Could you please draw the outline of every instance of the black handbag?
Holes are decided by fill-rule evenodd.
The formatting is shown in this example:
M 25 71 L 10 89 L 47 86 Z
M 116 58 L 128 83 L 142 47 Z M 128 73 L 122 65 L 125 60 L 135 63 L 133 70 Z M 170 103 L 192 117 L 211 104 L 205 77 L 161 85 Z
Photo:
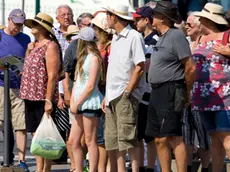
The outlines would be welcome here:
M 71 127 L 69 116 L 69 113 L 68 108 L 64 107 L 64 109 L 62 110 L 57 107 L 56 106 L 53 117 L 54 122 L 56 125 L 58 129 L 58 130 L 63 131 L 68 131 L 66 132 L 70 131 Z

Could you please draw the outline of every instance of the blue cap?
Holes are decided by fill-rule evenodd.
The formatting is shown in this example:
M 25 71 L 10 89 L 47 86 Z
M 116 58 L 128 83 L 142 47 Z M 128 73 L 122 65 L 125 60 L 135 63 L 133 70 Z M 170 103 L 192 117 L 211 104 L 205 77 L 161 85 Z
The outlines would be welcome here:
M 138 8 L 135 13 L 132 13 L 134 18 L 152 18 L 153 13 L 153 9 L 151 7 L 147 6 L 143 6 L 143 7 Z

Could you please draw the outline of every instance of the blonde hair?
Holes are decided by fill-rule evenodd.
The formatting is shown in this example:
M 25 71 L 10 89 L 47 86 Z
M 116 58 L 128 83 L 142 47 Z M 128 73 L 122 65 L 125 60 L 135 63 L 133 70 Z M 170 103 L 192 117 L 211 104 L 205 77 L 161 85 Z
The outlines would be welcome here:
M 75 81 L 79 73 L 79 75 L 81 80 L 83 80 L 84 74 L 83 67 L 84 61 L 84 57 L 88 55 L 88 50 L 99 59 L 100 65 L 101 63 L 100 70 L 102 74 L 101 77 L 103 77 L 103 67 L 102 68 L 103 63 L 99 50 L 98 50 L 96 42 L 89 42 L 84 40 L 78 39 L 77 54 L 77 63 L 75 71 Z M 103 79 L 105 78 L 101 78 Z
M 98 31 L 99 35 L 99 39 L 98 37 L 100 43 L 104 45 L 106 45 L 111 39 L 111 34 L 109 34 L 99 27 L 95 25 L 94 26 L 95 31 Z

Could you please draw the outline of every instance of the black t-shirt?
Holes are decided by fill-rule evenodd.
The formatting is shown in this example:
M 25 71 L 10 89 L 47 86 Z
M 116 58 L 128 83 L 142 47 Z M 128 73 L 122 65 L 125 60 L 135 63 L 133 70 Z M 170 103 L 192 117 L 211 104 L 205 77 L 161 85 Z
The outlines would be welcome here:
M 73 40 L 68 47 L 65 52 L 64 59 L 64 71 L 70 74 L 70 79 L 73 80 L 74 80 L 75 66 L 76 68 L 77 60 L 77 45 L 78 41 L 77 40 Z

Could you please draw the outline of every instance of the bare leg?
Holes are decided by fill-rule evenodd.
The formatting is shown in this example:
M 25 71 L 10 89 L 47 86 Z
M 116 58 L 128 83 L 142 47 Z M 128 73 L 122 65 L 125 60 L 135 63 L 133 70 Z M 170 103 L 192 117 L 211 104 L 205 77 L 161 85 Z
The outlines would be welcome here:
M 75 169 L 75 165 L 73 153 L 72 149 L 71 144 L 69 141 L 69 138 L 67 138 L 66 146 L 67 148 L 68 155 L 70 159 L 70 170 L 71 170 Z
M 39 156 L 35 156 L 36 160 L 36 166 L 37 172 L 43 172 L 44 164 L 44 158 L 43 158 Z
M 51 171 L 52 161 L 53 160 L 49 160 L 45 159 L 44 162 L 44 167 L 43 172 L 50 172 Z
M 147 144 L 147 152 L 148 164 L 147 168 L 154 169 L 155 165 L 156 157 L 157 153 L 156 149 L 156 145 L 154 141 L 154 140 L 150 142 Z
M 116 152 L 118 151 L 114 150 L 111 150 L 113 151 L 108 151 L 108 159 L 107 168 L 107 172 L 117 172 L 118 170 L 117 163 Z
M 199 151 L 200 159 L 201 157 L 202 168 L 208 168 L 209 166 L 209 165 L 211 154 L 210 150 L 206 149 L 201 149 L 200 147 Z
M 117 158 L 118 172 L 126 172 L 126 168 L 125 164 L 126 160 L 125 161 L 126 154 L 126 150 L 122 151 L 117 151 Z
M 163 172 L 171 172 L 171 163 L 172 157 L 171 158 L 170 144 L 169 146 L 167 137 L 161 138 L 157 138 L 156 136 L 155 140 L 157 151 L 157 152 L 159 159 L 162 171 Z
M 212 163 L 212 170 L 213 172 L 222 171 L 224 164 L 225 154 L 226 156 L 225 150 L 223 146 L 223 144 L 220 139 L 219 136 L 220 133 L 216 132 L 212 133 L 211 136 L 212 142 L 211 147 Z
M 144 167 L 144 145 L 143 140 L 142 140 L 138 142 L 138 146 L 140 151 L 139 154 L 136 155 L 139 155 L 139 167 Z
M 134 147 L 134 148 L 128 150 L 130 156 L 132 168 L 132 172 L 139 172 L 139 159 L 138 155 L 140 151 L 138 147 Z
M 106 172 L 107 158 L 108 160 L 107 155 L 107 153 L 105 149 L 104 145 L 100 145 L 98 146 L 99 152 L 99 159 L 98 168 L 98 172 Z
M 220 137 L 221 135 L 221 139 L 223 143 L 223 145 L 226 151 L 228 157 L 230 160 L 230 132 L 225 132 L 221 133 Z
M 192 161 L 193 155 L 194 145 L 188 145 L 186 146 L 188 157 L 188 161 L 187 165 L 192 166 Z
M 97 143 L 97 132 L 98 122 L 99 118 L 97 117 L 87 117 L 83 116 L 83 122 L 85 138 L 85 142 L 87 146 L 88 150 L 90 156 L 89 157 L 90 172 L 96 172 L 97 170 L 99 157 L 99 153 Z
M 175 156 L 177 164 L 177 168 L 178 172 L 187 172 L 187 154 L 186 147 L 184 143 L 183 138 L 180 136 L 172 136 L 171 138 L 170 136 L 169 142 L 173 149 Z
M 19 160 L 19 161 L 22 160 L 20 161 L 25 161 L 26 148 L 27 140 L 27 135 L 26 130 L 18 130 L 14 133 L 16 133 L 16 142 L 18 150 Z
M 44 158 L 43 158 L 39 156 L 35 156 L 36 160 L 36 171 L 39 172 L 43 172 L 44 164 Z M 35 133 L 32 133 L 32 135 L 33 137 Z
M 80 115 L 75 116 L 75 119 L 72 120 L 72 124 L 69 139 L 69 141 L 71 145 L 73 153 L 75 164 L 75 168 L 76 168 L 75 172 L 82 172 L 83 170 L 83 159 L 84 161 L 83 154 L 83 149 L 81 143 L 81 138 L 83 134 L 83 123 L 82 116 Z

